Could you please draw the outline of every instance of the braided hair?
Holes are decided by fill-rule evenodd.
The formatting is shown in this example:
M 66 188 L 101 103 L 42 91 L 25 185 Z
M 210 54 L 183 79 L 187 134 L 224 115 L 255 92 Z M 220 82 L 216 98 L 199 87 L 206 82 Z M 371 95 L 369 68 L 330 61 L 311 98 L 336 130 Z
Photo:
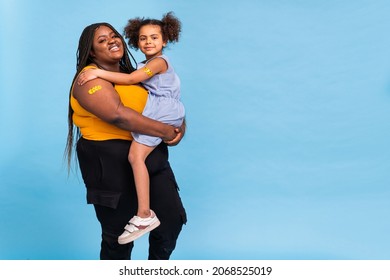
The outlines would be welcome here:
M 169 43 L 174 43 L 179 41 L 181 30 L 181 23 L 179 19 L 174 16 L 173 12 L 169 12 L 164 14 L 161 20 L 146 18 L 142 18 L 136 17 L 138 18 L 129 19 L 124 31 L 125 38 L 128 39 L 128 43 L 129 47 L 134 48 L 132 49 L 138 50 L 139 31 L 142 26 L 149 25 L 155 25 L 160 26 L 162 34 L 163 41 Z
M 77 59 L 76 68 L 76 73 L 74 76 L 69 92 L 68 122 L 68 133 L 64 156 L 66 160 L 67 158 L 68 172 L 69 172 L 71 164 L 71 160 L 74 146 L 74 141 L 80 137 L 80 132 L 79 128 L 74 126 L 73 119 L 73 114 L 74 112 L 71 106 L 70 102 L 73 86 L 80 72 L 87 66 L 93 63 L 99 66 L 90 55 L 91 51 L 93 47 L 93 41 L 96 30 L 101 26 L 105 26 L 111 29 L 122 41 L 123 46 L 125 49 L 124 54 L 119 63 L 121 72 L 129 73 L 135 70 L 130 61 L 130 56 L 135 63 L 134 57 L 130 53 L 123 38 L 117 30 L 111 25 L 107 23 L 103 22 L 101 23 L 95 23 L 88 26 L 84 29 L 80 37 L 77 51 L 76 55 Z

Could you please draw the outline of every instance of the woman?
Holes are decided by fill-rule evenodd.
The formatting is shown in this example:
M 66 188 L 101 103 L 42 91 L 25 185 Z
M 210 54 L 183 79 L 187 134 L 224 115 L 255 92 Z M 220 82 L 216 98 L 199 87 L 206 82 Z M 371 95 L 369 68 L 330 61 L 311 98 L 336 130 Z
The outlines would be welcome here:
M 148 99 L 142 114 L 147 117 L 178 127 L 182 125 L 185 115 L 185 108 L 180 99 L 180 80 L 168 58 L 163 52 L 169 43 L 178 42 L 181 30 L 181 21 L 170 12 L 164 15 L 162 20 L 134 18 L 129 20 L 125 28 L 125 37 L 129 39 L 129 46 L 135 49 L 140 49 L 145 56 L 145 61 L 138 64 L 137 69 L 129 74 L 107 71 L 100 69 L 91 69 L 81 72 L 77 80 L 81 85 L 87 81 L 99 77 L 116 84 L 127 85 L 141 83 L 149 92 Z M 149 190 L 149 174 L 145 164 L 145 160 L 153 150 L 163 139 L 143 134 L 132 133 L 133 139 L 128 157 L 133 170 L 138 201 L 138 208 L 136 216 L 132 217 L 118 241 L 121 245 L 131 242 L 159 226 L 160 222 L 157 216 L 150 207 Z
M 69 128 L 67 149 L 68 164 L 72 154 L 74 125 L 77 133 L 77 156 L 82 176 L 87 189 L 87 202 L 94 205 L 95 211 L 102 228 L 102 237 L 100 259 L 130 259 L 133 243 L 119 245 L 117 240 L 119 235 L 123 232 L 123 227 L 128 221 L 128 217 L 135 215 L 137 208 L 137 200 L 132 171 L 127 157 L 132 138 L 130 131 L 160 137 L 169 145 L 175 145 L 179 143 L 184 133 L 185 123 L 180 131 L 168 125 L 146 118 L 140 114 L 147 100 L 147 92 L 139 86 L 124 85 L 118 86 L 102 79 L 95 79 L 79 86 L 75 81 L 82 70 L 88 67 L 95 67 L 111 71 L 128 73 L 134 70 L 130 62 L 129 54 L 122 36 L 110 25 L 106 23 L 97 23 L 86 27 L 81 35 L 78 48 L 77 71 L 74 77 L 70 93 L 69 116 L 68 114 Z M 176 182 L 168 161 L 168 152 L 166 144 L 162 143 L 150 154 L 146 161 L 150 175 L 150 201 L 151 205 L 161 221 L 161 225 L 149 234 L 149 259 L 168 259 L 176 245 L 176 241 L 183 225 L 186 221 L 186 214 L 179 196 Z

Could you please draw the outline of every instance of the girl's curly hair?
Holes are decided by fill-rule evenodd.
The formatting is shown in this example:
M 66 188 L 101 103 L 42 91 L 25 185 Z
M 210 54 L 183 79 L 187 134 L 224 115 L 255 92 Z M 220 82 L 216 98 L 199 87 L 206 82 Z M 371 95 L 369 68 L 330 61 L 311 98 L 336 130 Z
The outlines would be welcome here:
M 178 42 L 181 30 L 181 23 L 179 19 L 173 15 L 173 12 L 169 12 L 164 14 L 161 20 L 146 18 L 142 18 L 136 17 L 138 18 L 129 19 L 127 24 L 124 29 L 124 35 L 127 40 L 128 38 L 128 43 L 129 47 L 138 50 L 139 31 L 142 26 L 149 25 L 156 25 L 160 26 L 162 34 L 163 41 L 169 43 L 173 43 Z

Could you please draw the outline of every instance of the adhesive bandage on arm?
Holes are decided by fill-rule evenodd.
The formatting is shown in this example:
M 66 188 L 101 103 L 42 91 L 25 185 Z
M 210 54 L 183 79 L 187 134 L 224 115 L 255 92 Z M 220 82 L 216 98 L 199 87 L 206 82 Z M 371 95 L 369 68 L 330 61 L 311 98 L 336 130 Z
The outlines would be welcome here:
M 153 75 L 153 72 L 148 68 L 146 67 L 145 66 L 143 71 L 150 77 L 154 76 Z

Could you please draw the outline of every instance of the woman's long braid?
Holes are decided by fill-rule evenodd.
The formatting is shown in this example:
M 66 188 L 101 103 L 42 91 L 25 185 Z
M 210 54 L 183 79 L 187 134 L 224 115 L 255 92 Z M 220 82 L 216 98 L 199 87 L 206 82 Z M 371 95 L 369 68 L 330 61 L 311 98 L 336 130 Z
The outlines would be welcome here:
M 80 37 L 78 47 L 76 54 L 76 73 L 73 78 L 69 92 L 68 117 L 68 133 L 66 146 L 65 151 L 65 158 L 67 159 L 68 173 L 69 174 L 75 138 L 79 138 L 80 132 L 78 128 L 74 126 L 73 121 L 73 110 L 70 103 L 73 85 L 77 77 L 81 71 L 85 66 L 89 64 L 88 61 L 90 61 L 89 56 L 92 46 L 93 39 L 94 33 L 99 24 L 92 24 L 84 29 Z

